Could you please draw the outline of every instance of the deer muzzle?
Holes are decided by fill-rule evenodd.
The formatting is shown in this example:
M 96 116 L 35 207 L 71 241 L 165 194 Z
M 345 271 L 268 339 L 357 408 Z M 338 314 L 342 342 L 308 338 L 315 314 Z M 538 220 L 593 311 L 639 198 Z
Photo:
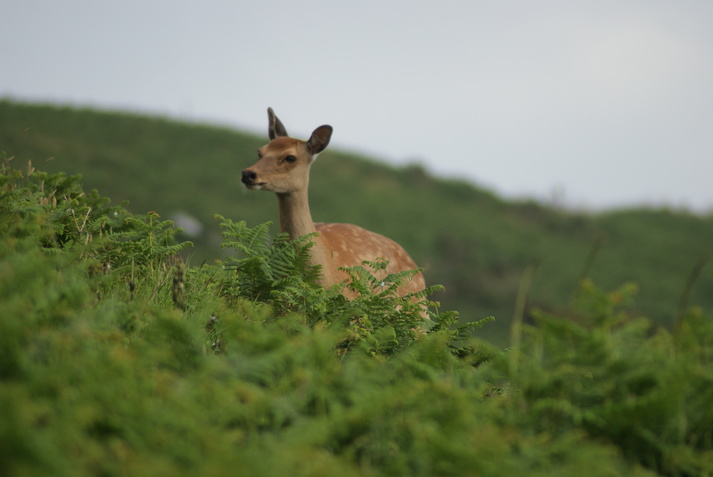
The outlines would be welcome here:
M 246 169 L 242 171 L 242 177 L 241 179 L 242 183 L 249 186 L 254 184 L 257 178 L 257 174 L 253 171 L 248 169 Z

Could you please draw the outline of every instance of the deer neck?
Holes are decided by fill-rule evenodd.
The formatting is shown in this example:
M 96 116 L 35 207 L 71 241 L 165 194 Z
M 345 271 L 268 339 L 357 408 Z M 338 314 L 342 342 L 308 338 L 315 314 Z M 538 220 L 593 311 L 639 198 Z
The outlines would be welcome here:
M 288 233 L 289 237 L 293 240 L 308 234 L 316 232 L 316 228 L 312 220 L 309 208 L 307 192 L 297 192 L 277 194 L 279 202 L 279 212 L 281 232 Z M 328 255 L 321 237 L 318 236 L 313 239 L 310 262 L 313 265 L 318 265 L 322 267 L 322 277 L 318 282 L 330 284 L 334 282 L 331 269 L 328 262 Z
M 293 240 L 316 231 L 311 215 L 309 207 L 307 190 L 287 193 L 281 193 L 277 194 L 279 205 L 279 210 L 280 228 L 283 233 L 288 233 L 290 238 Z

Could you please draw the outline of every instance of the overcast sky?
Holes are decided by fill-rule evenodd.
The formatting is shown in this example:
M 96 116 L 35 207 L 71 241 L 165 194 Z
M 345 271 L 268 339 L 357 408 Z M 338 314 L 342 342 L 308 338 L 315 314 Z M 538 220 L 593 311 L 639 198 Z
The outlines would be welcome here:
M 504 195 L 563 201 L 570 206 L 594 208 L 658 203 L 701 210 L 713 210 L 713 0 L 517 1 L 387 0 L 243 1 L 132 0 L 114 1 L 10 0 L 3 2 L 0 35 L 0 96 L 161 114 L 194 121 L 209 121 L 266 134 L 266 108 L 272 105 L 292 135 L 306 139 L 314 128 L 326 122 L 334 127 L 333 146 L 371 154 L 390 163 L 420 162 L 437 175 L 465 178 Z M 254 160 L 236 157 L 236 185 L 238 170 Z

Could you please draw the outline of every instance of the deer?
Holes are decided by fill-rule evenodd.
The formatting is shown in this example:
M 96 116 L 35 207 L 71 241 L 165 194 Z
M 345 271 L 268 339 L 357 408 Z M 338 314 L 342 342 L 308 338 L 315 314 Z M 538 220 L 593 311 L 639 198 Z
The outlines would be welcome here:
M 314 223 L 311 215 L 308 198 L 309 172 L 318 155 L 326 149 L 331 139 L 333 128 L 327 124 L 317 127 L 306 142 L 289 136 L 285 127 L 272 109 L 268 108 L 268 129 L 269 143 L 259 149 L 257 162 L 242 171 L 241 181 L 247 189 L 274 192 L 278 199 L 280 230 L 293 240 L 309 234 L 315 234 L 311 251 L 310 266 L 321 265 L 321 276 L 318 283 L 326 288 L 347 282 L 351 276 L 341 268 L 362 265 L 364 261 L 387 260 L 389 265 L 376 277 L 380 279 L 389 274 L 402 271 L 419 269 L 403 247 L 391 239 L 353 224 L 343 223 Z M 409 281 L 401 284 L 397 292 L 401 296 L 422 291 L 427 285 L 420 269 Z M 354 299 L 354 294 L 345 287 L 341 291 L 348 299 Z

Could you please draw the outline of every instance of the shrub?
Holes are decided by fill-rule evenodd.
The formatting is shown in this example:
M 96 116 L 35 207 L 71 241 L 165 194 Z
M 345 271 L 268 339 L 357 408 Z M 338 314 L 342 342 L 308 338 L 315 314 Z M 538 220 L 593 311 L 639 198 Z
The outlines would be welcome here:
M 134 215 L 94 193 L 82 193 L 78 178 L 12 169 L 6 160 L 0 179 L 0 472 L 4 475 L 397 475 L 710 475 L 713 468 L 713 320 L 700 310 L 684 310 L 677 330 L 659 330 L 627 310 L 636 288 L 628 285 L 607 294 L 585 281 L 573 319 L 536 311 L 531 324 L 522 325 L 519 344 L 502 352 L 473 334 L 477 326 L 455 328 L 456 313 L 441 313 L 422 293 L 419 307 L 394 295 L 402 273 L 378 282 L 372 273 L 384 263 L 366 263 L 348 270 L 358 297 L 348 302 L 337 287 L 325 291 L 313 282 L 319 270 L 308 267 L 309 237 L 292 243 L 280 235 L 271 241 L 264 225 L 253 228 L 220 217 L 226 244 L 240 254 L 217 265 L 192 266 L 176 260 L 176 252 L 191 244 L 175 242 L 173 225 L 154 214 Z M 427 304 L 433 321 L 424 323 L 418 310 Z

